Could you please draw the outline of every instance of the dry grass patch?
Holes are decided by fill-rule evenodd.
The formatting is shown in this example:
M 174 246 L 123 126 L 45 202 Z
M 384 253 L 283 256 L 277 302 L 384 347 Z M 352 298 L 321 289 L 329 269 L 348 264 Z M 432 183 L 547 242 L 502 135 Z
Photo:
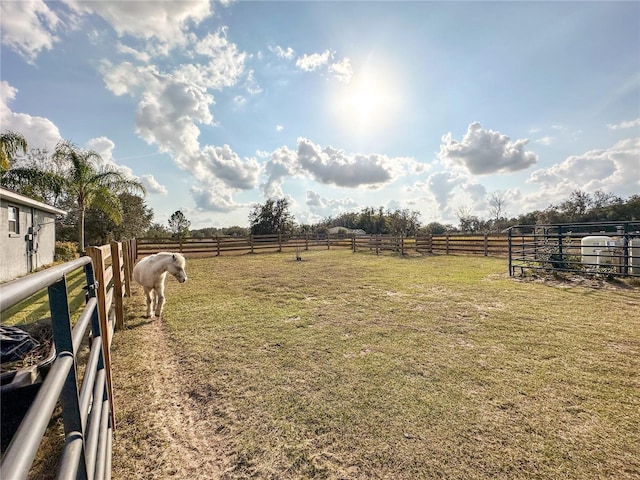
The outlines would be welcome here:
M 114 466 L 114 478 L 351 478 L 355 479 L 480 478 L 637 478 L 640 473 L 640 317 L 638 288 L 598 289 L 579 287 L 567 288 L 536 282 L 520 282 L 507 278 L 505 260 L 480 257 L 437 256 L 404 258 L 337 251 L 302 252 L 303 262 L 296 262 L 291 254 L 270 254 L 188 260 L 188 283 L 168 282 L 165 319 L 151 324 L 139 318 L 145 311 L 140 293 L 129 301 L 129 328 L 116 336 L 114 353 L 117 420 Z M 162 470 L 152 476 L 153 466 L 165 447 L 177 458 L 162 458 Z M 190 444 L 197 453 L 186 455 Z

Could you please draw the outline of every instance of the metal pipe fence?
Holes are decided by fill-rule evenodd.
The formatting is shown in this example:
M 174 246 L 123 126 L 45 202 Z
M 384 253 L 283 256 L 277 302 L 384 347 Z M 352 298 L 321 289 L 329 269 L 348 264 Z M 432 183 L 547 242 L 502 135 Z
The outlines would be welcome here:
M 55 348 L 55 359 L 3 455 L 0 467 L 0 478 L 18 480 L 27 478 L 57 406 L 60 405 L 65 441 L 58 463 L 56 478 L 99 480 L 110 479 L 113 431 L 115 427 L 110 365 L 110 346 L 115 326 L 123 326 L 122 297 L 128 292 L 132 266 L 135 258 L 135 240 L 123 244 L 115 243 L 102 247 L 88 247 L 90 255 L 0 285 L 0 311 L 4 312 L 46 289 L 47 293 Z M 70 311 L 67 277 L 80 269 L 84 271 L 85 306 L 73 326 Z M 79 378 L 79 351 L 89 329 L 89 352 L 81 366 L 85 367 L 81 382 Z M 3 398 L 13 385 L 3 386 Z
M 510 276 L 534 273 L 565 272 L 579 274 L 598 274 L 616 277 L 640 277 L 640 222 L 595 222 L 585 223 L 542 225 L 518 225 L 508 229 L 508 267 Z

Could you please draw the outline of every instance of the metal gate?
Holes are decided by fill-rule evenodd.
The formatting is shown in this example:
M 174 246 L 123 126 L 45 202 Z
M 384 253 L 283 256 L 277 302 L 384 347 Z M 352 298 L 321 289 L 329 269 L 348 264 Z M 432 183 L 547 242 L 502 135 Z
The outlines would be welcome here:
M 112 334 L 102 329 L 98 313 L 97 284 L 91 257 L 82 258 L 0 285 L 0 308 L 2 312 L 46 288 L 48 295 L 56 354 L 56 358 L 40 387 L 36 396 L 3 456 L 0 468 L 0 478 L 15 480 L 26 478 L 33 463 L 50 420 L 60 400 L 65 437 L 65 444 L 58 464 L 57 479 L 96 479 L 111 478 L 111 453 L 113 426 L 113 406 L 109 388 L 108 355 L 105 363 L 105 339 Z M 86 305 L 72 329 L 67 288 L 67 275 L 83 267 L 86 281 Z M 90 350 L 81 386 L 78 387 L 77 353 L 88 327 L 91 327 Z

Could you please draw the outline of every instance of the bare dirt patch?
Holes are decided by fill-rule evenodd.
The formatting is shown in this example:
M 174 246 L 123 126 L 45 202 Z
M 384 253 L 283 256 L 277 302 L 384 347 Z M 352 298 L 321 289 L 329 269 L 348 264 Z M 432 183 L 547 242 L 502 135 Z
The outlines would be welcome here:
M 116 429 L 114 437 L 113 473 L 115 478 L 137 479 L 162 479 L 166 478 L 195 479 L 212 479 L 221 477 L 224 469 L 223 454 L 219 449 L 220 439 L 213 431 L 213 427 L 198 405 L 201 401 L 195 393 L 199 390 L 193 388 L 176 352 L 170 341 L 163 320 L 143 321 L 133 328 L 118 333 L 117 344 L 127 347 L 119 348 L 114 344 L 114 396 L 116 416 Z M 118 368 L 118 364 L 128 364 L 126 369 Z

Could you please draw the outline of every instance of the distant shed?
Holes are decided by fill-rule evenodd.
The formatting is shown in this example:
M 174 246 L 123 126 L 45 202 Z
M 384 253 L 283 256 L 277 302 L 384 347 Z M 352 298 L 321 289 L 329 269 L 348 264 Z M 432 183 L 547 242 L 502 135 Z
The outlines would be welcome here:
M 1 212 L 0 225 L 0 282 L 5 282 L 34 271 L 38 268 L 53 263 L 55 259 L 55 221 L 57 215 L 66 215 L 67 212 L 0 187 L 0 206 Z

